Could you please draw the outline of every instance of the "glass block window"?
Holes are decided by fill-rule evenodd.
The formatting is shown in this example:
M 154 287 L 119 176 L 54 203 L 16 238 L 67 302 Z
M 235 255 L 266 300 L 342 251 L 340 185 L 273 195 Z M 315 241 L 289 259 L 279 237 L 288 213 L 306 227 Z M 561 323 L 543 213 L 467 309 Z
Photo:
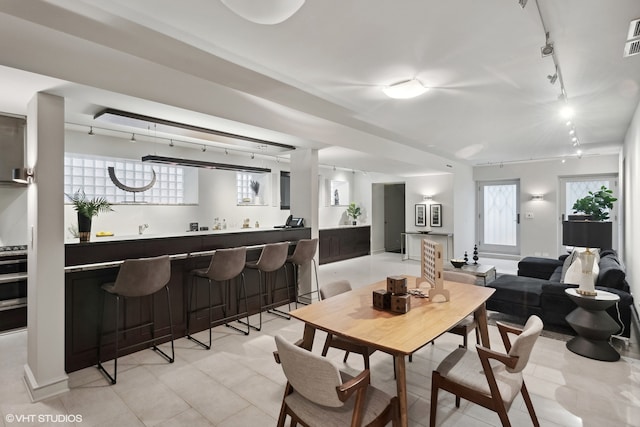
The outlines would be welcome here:
M 171 205 L 185 204 L 185 167 L 144 163 L 138 160 L 104 157 L 73 153 L 65 153 L 64 166 L 64 193 L 71 195 L 80 189 L 84 191 L 88 198 L 99 197 L 104 197 L 111 203 L 119 204 L 126 203 L 141 203 Z M 142 187 L 150 183 L 153 178 L 153 170 L 156 174 L 156 184 L 148 190 L 141 192 L 131 192 L 120 189 L 112 181 L 108 172 L 108 167 L 113 167 L 116 179 L 128 187 Z M 70 202 L 65 196 L 65 204 Z
M 269 175 L 262 173 L 258 173 L 236 172 L 237 190 L 237 204 L 263 204 L 267 201 L 265 197 L 268 195 L 268 179 L 266 179 Z M 256 181 L 259 185 L 259 190 L 258 194 L 259 198 L 257 198 L 251 187 L 251 181 Z

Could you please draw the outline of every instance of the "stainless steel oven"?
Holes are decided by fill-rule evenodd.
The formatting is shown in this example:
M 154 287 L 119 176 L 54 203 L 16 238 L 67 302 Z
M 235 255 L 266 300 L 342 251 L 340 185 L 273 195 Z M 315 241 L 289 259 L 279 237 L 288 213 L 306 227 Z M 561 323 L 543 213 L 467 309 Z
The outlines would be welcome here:
M 27 269 L 26 246 L 22 245 L 17 245 L 13 246 L 0 246 L 0 330 L 10 329 L 19 326 L 23 326 L 22 321 L 16 320 L 24 317 L 22 313 L 27 303 Z

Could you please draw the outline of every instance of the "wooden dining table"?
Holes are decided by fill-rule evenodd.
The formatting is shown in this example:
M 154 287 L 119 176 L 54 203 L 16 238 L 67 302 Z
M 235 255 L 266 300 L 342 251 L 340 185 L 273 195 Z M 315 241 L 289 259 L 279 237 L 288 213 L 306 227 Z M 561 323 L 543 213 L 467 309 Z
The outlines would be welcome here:
M 445 302 L 430 301 L 426 298 L 411 296 L 411 309 L 403 314 L 373 308 L 373 291 L 386 288 L 386 279 L 379 282 L 344 293 L 316 303 L 299 308 L 291 312 L 291 316 L 305 322 L 303 339 L 300 345 L 311 352 L 316 329 L 354 340 L 380 351 L 388 353 L 394 357 L 401 426 L 408 426 L 407 383 L 406 379 L 405 356 L 410 355 L 448 330 L 472 313 L 477 321 L 482 345 L 489 348 L 489 340 L 485 302 L 496 289 L 448 281 L 444 281 L 444 288 L 450 291 L 450 300 Z M 415 286 L 415 277 L 406 276 L 410 289 Z M 428 288 L 424 288 L 424 293 L 428 295 Z

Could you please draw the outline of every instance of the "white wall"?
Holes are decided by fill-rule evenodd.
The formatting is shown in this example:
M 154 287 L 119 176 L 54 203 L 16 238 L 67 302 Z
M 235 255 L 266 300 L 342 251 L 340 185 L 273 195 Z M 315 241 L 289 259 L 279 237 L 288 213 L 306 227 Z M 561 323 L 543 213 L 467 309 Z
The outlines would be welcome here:
M 626 136 L 622 156 L 622 189 L 624 196 L 622 212 L 624 216 L 623 223 L 624 242 L 623 259 L 626 265 L 627 273 L 627 280 L 631 288 L 631 292 L 635 295 L 634 303 L 637 311 L 640 312 L 640 267 L 638 267 L 638 258 L 640 254 L 640 225 L 637 220 L 640 209 L 640 196 L 638 188 L 640 184 L 640 104 L 636 111 Z
M 564 164 L 559 160 L 474 167 L 473 176 L 475 181 L 484 181 L 514 179 L 520 179 L 520 201 L 521 223 L 520 231 L 521 245 L 521 256 L 544 256 L 557 257 L 559 245 L 558 239 L 560 223 L 558 206 L 559 200 L 559 177 L 600 174 L 618 174 L 619 162 L 617 155 L 587 157 L 580 159 L 575 158 L 567 159 Z M 544 201 L 531 201 L 532 194 L 544 194 Z M 525 212 L 533 213 L 533 219 L 525 219 Z
M 19 187 L 0 187 L 0 246 L 17 245 L 23 245 L 27 244 L 27 218 L 26 214 L 27 206 L 27 186 L 21 186 Z

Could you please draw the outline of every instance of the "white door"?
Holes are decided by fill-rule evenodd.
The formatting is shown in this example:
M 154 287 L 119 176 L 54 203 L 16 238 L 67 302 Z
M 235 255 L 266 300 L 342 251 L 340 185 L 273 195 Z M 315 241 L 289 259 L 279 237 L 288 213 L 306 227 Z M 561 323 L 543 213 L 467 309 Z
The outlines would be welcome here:
M 519 203 L 519 180 L 480 182 L 478 186 L 478 231 L 479 251 L 501 254 L 520 254 L 520 235 L 519 224 L 520 220 Z
M 564 177 L 560 179 L 560 221 L 566 220 L 568 215 L 574 215 L 572 207 L 575 201 L 588 195 L 589 191 L 597 191 L 603 186 L 612 190 L 614 198 L 619 198 L 618 192 L 617 175 L 596 175 L 594 176 L 568 177 Z M 618 244 L 618 202 L 614 202 L 614 207 L 609 213 L 609 219 L 612 223 L 612 248 L 617 250 Z M 562 227 L 560 224 L 559 231 L 559 236 L 560 254 L 566 253 L 566 247 L 562 245 Z

